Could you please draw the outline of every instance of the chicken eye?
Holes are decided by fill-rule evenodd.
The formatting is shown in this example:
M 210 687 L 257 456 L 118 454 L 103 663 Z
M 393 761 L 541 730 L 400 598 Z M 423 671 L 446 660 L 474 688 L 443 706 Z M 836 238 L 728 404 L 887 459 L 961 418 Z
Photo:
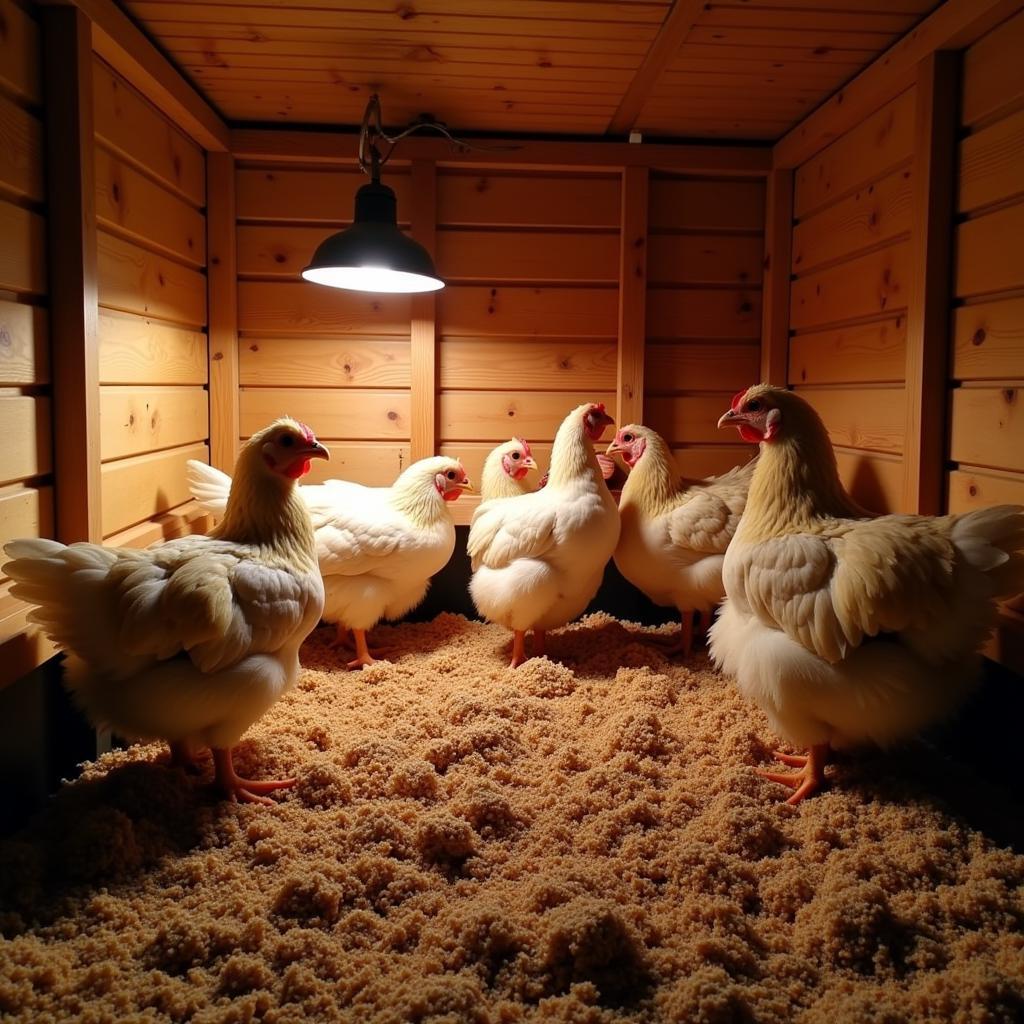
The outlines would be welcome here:
M 623 435 L 623 440 L 628 443 L 631 443 L 634 439 L 634 435 L 628 433 Z
M 511 456 L 513 460 L 518 460 L 522 457 L 521 456 L 520 452 L 516 451 L 515 451 L 511 453 Z
M 456 476 L 455 472 L 453 470 L 449 470 L 446 474 L 447 480 L 454 480 Z
M 760 401 L 755 399 L 748 402 L 745 407 L 747 412 L 757 412 L 762 410 L 763 405 Z
M 284 447 L 289 448 L 293 446 L 295 442 L 295 440 L 293 436 L 289 434 L 284 434 L 280 439 L 280 444 Z

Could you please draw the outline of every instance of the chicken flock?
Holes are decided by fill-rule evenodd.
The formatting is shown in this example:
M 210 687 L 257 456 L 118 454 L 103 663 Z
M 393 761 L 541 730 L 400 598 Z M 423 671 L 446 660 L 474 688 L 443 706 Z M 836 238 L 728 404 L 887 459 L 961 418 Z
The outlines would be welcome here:
M 472 598 L 481 616 L 512 631 L 511 668 L 524 662 L 529 632 L 534 656 L 545 654 L 546 633 L 579 617 L 596 595 L 609 560 L 656 604 L 677 608 L 681 629 L 670 651 L 690 655 L 696 628 L 707 635 L 710 658 L 767 716 L 778 736 L 807 755 L 775 754 L 792 772 L 758 769 L 760 774 L 793 790 L 787 801 L 796 804 L 822 786 L 829 751 L 867 744 L 890 745 L 913 735 L 956 709 L 977 679 L 981 646 L 995 621 L 997 599 L 1024 591 L 1024 507 L 1006 505 L 949 516 L 871 515 L 856 505 L 842 487 L 828 433 L 813 408 L 794 392 L 759 384 L 739 393 L 718 422 L 761 449 L 755 458 L 719 477 L 680 480 L 669 445 L 641 423 L 622 426 L 603 453 L 593 447 L 613 421 L 600 403 L 586 403 L 569 412 L 555 435 L 548 473 L 534 485 L 528 475 L 539 468 L 526 441 L 513 437 L 488 455 L 468 537 Z M 366 633 L 381 619 L 398 619 L 417 605 L 453 553 L 456 537 L 450 504 L 472 486 L 460 461 L 439 455 L 412 463 L 390 487 L 367 487 L 342 480 L 300 485 L 312 459 L 330 456 L 309 427 L 284 417 L 253 436 L 241 450 L 232 478 L 203 463 L 189 463 L 189 484 L 196 501 L 220 520 L 210 535 L 184 537 L 144 551 L 29 538 L 5 545 L 13 594 L 35 607 L 30 616 L 66 654 L 66 682 L 88 717 L 130 739 L 167 740 L 173 763 L 189 765 L 204 746 L 212 751 L 215 784 L 228 799 L 262 803 L 296 780 L 244 780 L 234 770 L 230 751 L 246 729 L 297 681 L 300 645 L 321 619 L 336 626 L 336 644 L 354 646 L 353 670 L 373 663 Z M 618 455 L 628 469 L 618 504 L 608 486 Z

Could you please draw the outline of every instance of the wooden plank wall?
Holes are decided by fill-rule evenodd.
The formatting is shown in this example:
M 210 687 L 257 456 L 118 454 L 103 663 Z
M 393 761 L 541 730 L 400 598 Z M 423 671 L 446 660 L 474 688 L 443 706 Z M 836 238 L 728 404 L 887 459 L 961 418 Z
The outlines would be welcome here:
M 206 325 L 207 321 L 205 153 L 98 57 L 94 62 L 95 162 L 99 310 L 102 533 L 113 544 L 145 543 L 182 531 L 193 517 L 183 466 L 188 458 L 209 459 L 209 405 Z M 147 525 L 159 516 L 160 529 Z
M 971 46 L 964 54 L 954 259 L 952 354 L 950 368 L 951 421 L 949 440 L 948 508 L 955 512 L 1007 502 L 1024 504 L 1024 65 L 1019 57 L 1024 50 L 1024 14 L 1020 14 Z M 1024 599 L 1017 598 L 1015 620 L 1017 667 L 1024 665 Z
M 46 226 L 40 32 L 36 19 L 12 0 L 0 0 L 0 171 L 0 438 L 0 545 L 13 538 L 31 536 L 53 537 L 54 523 L 51 382 L 48 336 Z M 24 609 L 8 595 L 6 582 L 0 575 L 0 658 L 18 657 L 1 645 L 24 627 Z
M 904 448 L 906 328 L 910 272 L 910 240 L 913 184 L 911 167 L 914 115 L 914 89 L 902 93 L 796 170 L 794 190 L 790 318 L 789 383 L 815 406 L 830 432 L 846 487 L 866 507 L 875 511 L 899 511 L 902 497 Z
M 716 428 L 716 423 L 736 392 L 759 380 L 762 270 L 764 247 L 765 181 L 656 175 L 652 178 L 650 193 L 645 369 L 645 419 L 671 443 L 682 475 L 695 478 L 722 472 L 751 458 L 755 450 Z

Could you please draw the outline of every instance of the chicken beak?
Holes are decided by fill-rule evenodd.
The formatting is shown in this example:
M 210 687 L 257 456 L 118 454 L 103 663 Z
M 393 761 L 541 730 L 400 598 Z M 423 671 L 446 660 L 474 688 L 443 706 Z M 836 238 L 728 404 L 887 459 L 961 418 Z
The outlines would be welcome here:
M 734 410 L 730 409 L 722 415 L 718 421 L 717 426 L 719 428 L 731 426 L 737 426 L 736 421 L 741 418 Z
M 607 447 L 605 454 L 610 456 L 622 452 L 623 450 L 619 445 L 617 440 L 613 440 Z
M 330 461 L 330 453 L 328 449 L 318 441 L 314 441 L 310 446 L 300 451 L 299 455 L 308 459 L 318 458 Z
M 530 456 L 526 456 L 520 465 L 527 470 L 532 469 L 538 469 L 537 465 L 534 459 Z
M 475 490 L 469 479 L 467 478 L 464 480 L 456 482 L 456 486 L 463 492 L 472 492 Z

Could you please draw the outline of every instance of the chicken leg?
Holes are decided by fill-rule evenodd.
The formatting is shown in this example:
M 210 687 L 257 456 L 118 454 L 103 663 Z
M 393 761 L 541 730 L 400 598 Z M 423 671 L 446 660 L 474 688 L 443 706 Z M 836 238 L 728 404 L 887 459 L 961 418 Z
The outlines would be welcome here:
M 787 804 L 795 805 L 819 790 L 825 781 L 824 769 L 827 762 L 829 749 L 828 744 L 810 746 L 808 755 L 793 755 L 778 751 L 773 751 L 773 756 L 784 764 L 801 769 L 794 773 L 780 773 L 757 767 L 754 772 L 764 778 L 796 790 L 786 801 Z
M 518 630 L 513 630 L 513 643 L 510 667 L 516 668 L 528 659 L 525 652 L 525 641 L 526 631 Z
M 368 648 L 365 630 L 352 628 L 352 632 L 354 640 L 356 654 L 356 658 L 347 663 L 348 669 L 355 669 L 374 664 L 376 660 L 370 653 Z
M 215 771 L 215 783 L 227 798 L 235 802 L 255 803 L 272 806 L 275 802 L 261 794 L 294 786 L 297 780 L 293 778 L 281 780 L 249 780 L 238 776 L 233 767 L 231 748 L 212 748 Z

